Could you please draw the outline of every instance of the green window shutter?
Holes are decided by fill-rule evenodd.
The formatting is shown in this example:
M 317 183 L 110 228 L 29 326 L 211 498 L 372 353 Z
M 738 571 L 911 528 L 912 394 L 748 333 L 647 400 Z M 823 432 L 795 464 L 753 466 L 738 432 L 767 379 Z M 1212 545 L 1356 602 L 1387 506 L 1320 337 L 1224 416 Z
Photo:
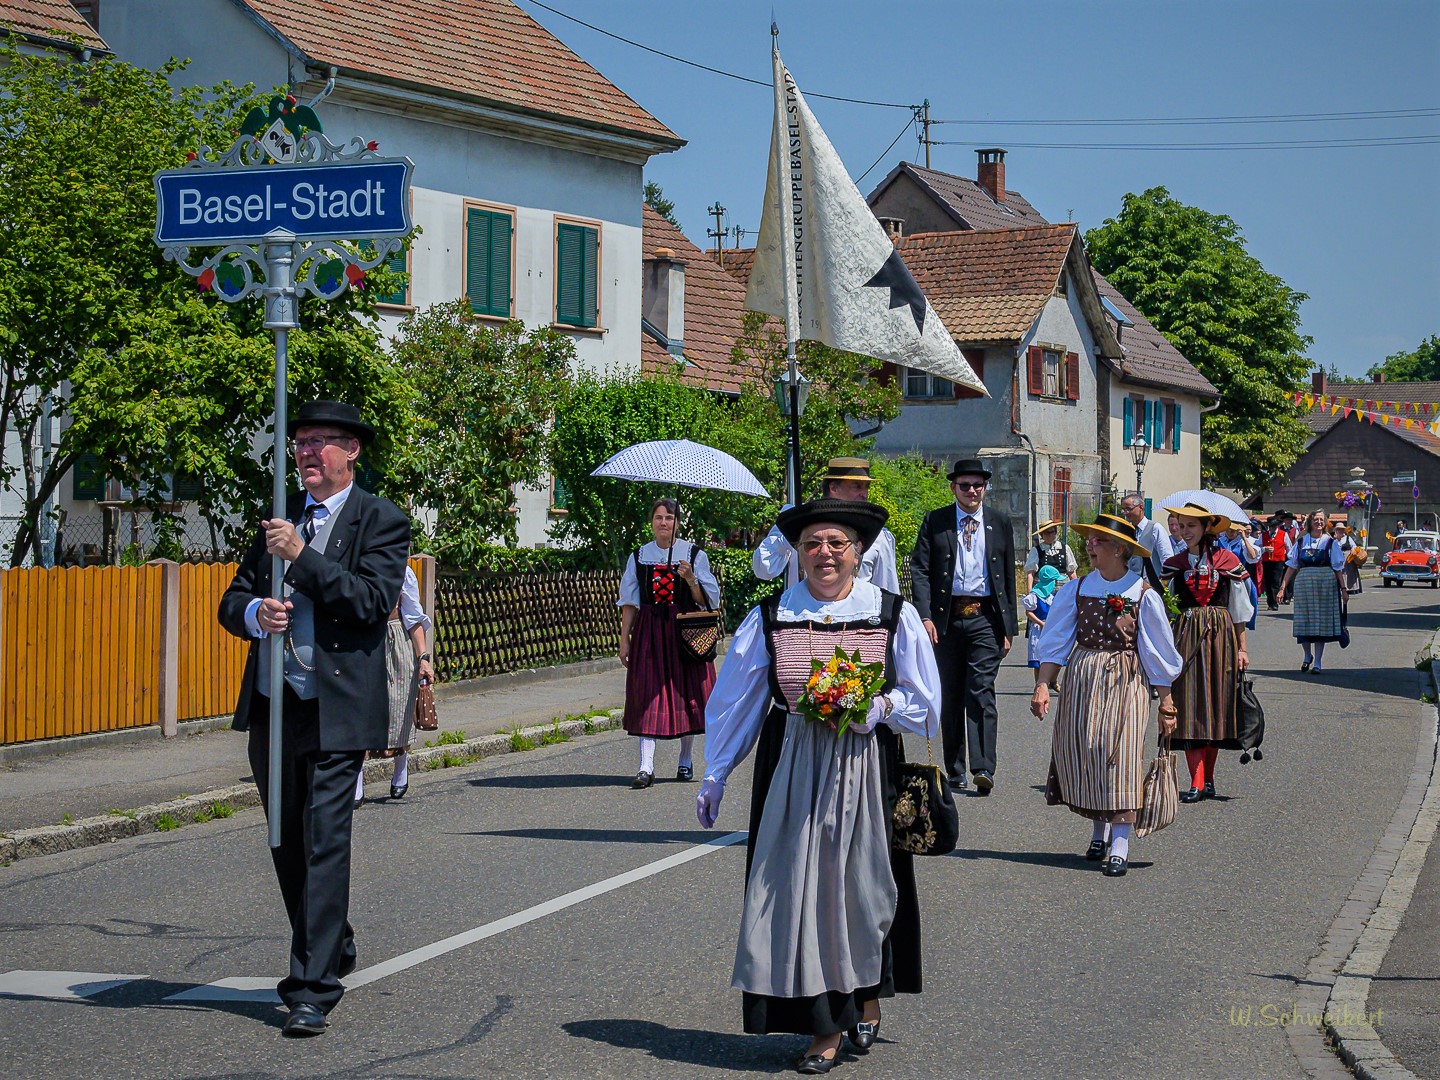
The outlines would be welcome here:
M 389 305 L 403 306 L 408 303 L 408 279 L 403 281 L 390 293 L 377 295 L 377 303 Z M 398 274 L 408 274 L 408 252 L 403 249 L 392 256 L 383 264 L 388 270 Z M 366 259 L 373 258 L 375 251 L 374 243 L 369 240 L 360 240 L 359 245 L 360 254 Z
M 557 230 L 557 304 L 556 321 L 562 324 L 585 328 L 598 326 L 598 230 L 561 222 Z
M 508 215 L 472 207 L 467 212 L 466 293 L 475 314 L 508 318 L 511 313 L 511 263 L 512 221 Z
M 1132 443 L 1134 435 L 1134 400 L 1128 396 L 1123 399 L 1123 445 L 1127 447 Z
M 77 501 L 84 500 L 102 500 L 105 496 L 106 475 L 104 467 L 97 456 L 88 452 L 80 455 L 72 469 L 72 498 Z
M 567 487 L 559 477 L 553 477 L 552 508 L 567 510 L 571 509 L 571 495 Z
M 1172 408 L 1172 451 L 1179 452 L 1181 444 L 1181 433 L 1182 429 L 1181 418 L 1181 407 L 1177 402 Z

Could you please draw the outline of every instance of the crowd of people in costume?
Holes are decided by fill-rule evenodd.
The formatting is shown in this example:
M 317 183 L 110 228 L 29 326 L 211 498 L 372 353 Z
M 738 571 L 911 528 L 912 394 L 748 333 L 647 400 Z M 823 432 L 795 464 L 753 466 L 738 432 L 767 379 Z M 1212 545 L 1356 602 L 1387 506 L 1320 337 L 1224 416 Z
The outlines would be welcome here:
M 1167 525 L 1149 519 L 1144 499 L 1132 494 L 1091 522 L 1042 522 L 1023 561 L 1017 561 L 1010 518 L 984 501 L 992 474 L 979 460 L 958 461 L 948 474 L 955 501 L 926 515 L 908 565 L 911 602 L 901 596 L 896 547 L 884 509 L 868 502 L 869 462 L 843 457 L 830 462 L 818 500 L 784 508 L 751 559 L 756 578 L 785 580 L 783 589 L 745 614 L 719 672 L 676 651 L 673 619 L 681 612 L 719 605 L 719 590 L 700 549 L 676 535 L 678 509 L 670 499 L 655 503 L 650 524 L 654 541 L 630 556 L 622 586 L 621 660 L 627 665 L 626 731 L 641 738 L 637 789 L 653 784 L 655 739 L 682 739 L 677 779 L 693 780 L 692 736 L 707 734 L 696 815 L 704 828 L 716 825 L 731 776 L 746 758 L 753 758 L 744 902 L 731 984 L 742 993 L 743 1029 L 751 1033 L 791 1032 L 811 1037 L 797 1071 L 820 1075 L 835 1067 L 844 1048 L 867 1054 L 878 1039 L 883 998 L 921 990 L 920 906 L 911 854 L 895 842 L 904 733 L 941 739 L 942 785 L 952 794 L 990 795 L 997 783 L 995 678 L 1023 620 L 1035 682 L 1030 711 L 1052 721 L 1046 798 L 1091 822 L 1085 857 L 1109 877 L 1124 877 L 1146 795 L 1151 703 L 1156 701 L 1162 752 L 1183 751 L 1190 786 L 1177 799 L 1189 804 L 1215 797 L 1219 751 L 1242 749 L 1237 703 L 1261 596 L 1274 611 L 1292 588 L 1304 671 L 1323 671 L 1324 644 L 1347 640 L 1343 606 L 1356 583 L 1346 574 L 1351 545 L 1318 510 L 1294 539 L 1281 520 L 1264 530 L 1193 503 L 1161 507 Z M 815 722 L 804 701 L 814 673 L 837 653 L 884 674 L 880 687 L 849 726 Z M 1083 577 L 1062 528 L 1082 535 L 1090 569 Z M 1016 596 L 1016 565 L 1023 566 L 1024 590 Z

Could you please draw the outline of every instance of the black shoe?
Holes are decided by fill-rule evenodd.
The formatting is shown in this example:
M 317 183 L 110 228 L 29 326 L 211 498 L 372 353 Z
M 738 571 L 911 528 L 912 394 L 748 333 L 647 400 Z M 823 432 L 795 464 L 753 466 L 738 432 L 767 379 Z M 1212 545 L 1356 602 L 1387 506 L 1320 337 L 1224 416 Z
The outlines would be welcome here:
M 290 1007 L 290 1013 L 283 1026 L 282 1033 L 290 1037 L 304 1037 L 321 1035 L 328 1026 L 324 1013 L 315 1005 L 308 1003 L 298 1003 Z
M 801 1059 L 797 1066 L 797 1073 L 813 1075 L 829 1073 L 838 1063 L 838 1048 L 834 1056 L 827 1058 L 819 1054 L 806 1056 Z
M 958 779 L 953 779 L 949 780 L 949 787 L 952 793 L 964 793 L 967 789 L 967 780 L 964 774 L 961 774 Z
M 357 956 L 352 954 L 348 956 L 342 956 L 338 970 L 338 977 L 343 978 L 355 971 L 357 966 Z
M 404 797 L 408 790 L 408 781 L 398 786 L 392 783 L 389 790 L 391 799 L 400 799 Z
M 642 789 L 650 787 L 654 781 L 654 776 L 653 772 L 639 771 L 630 785 L 632 789 Z
M 990 773 L 986 771 L 978 771 L 973 774 L 974 784 L 978 794 L 983 796 L 988 795 L 994 786 L 994 781 Z
M 358 810 L 362 806 L 364 801 L 363 797 L 355 798 L 354 805 L 354 809 Z
M 1300 669 L 1302 673 L 1310 670 L 1313 661 L 1309 658 L 1305 658 L 1302 662 Z
M 677 768 L 676 779 L 682 782 L 692 782 L 694 777 L 693 767 L 688 765 L 682 765 Z
M 1084 855 L 1085 859 L 1089 861 L 1101 861 L 1105 856 L 1109 847 L 1109 841 L 1104 841 L 1092 840 L 1087 849 Z
M 862 1021 L 847 1031 L 847 1036 L 855 1052 L 859 1054 L 867 1054 L 877 1039 L 879 1022 L 868 1022 Z
M 1128 866 L 1128 859 L 1120 856 L 1112 855 L 1106 858 L 1102 868 L 1102 875 L 1116 877 L 1125 876 Z
M 1206 799 L 1214 799 L 1216 796 L 1216 791 L 1213 782 L 1208 782 L 1204 785 L 1203 792 L 1203 797 Z
M 1183 803 L 1195 803 L 1201 800 L 1204 796 L 1203 789 L 1192 786 L 1188 791 L 1179 796 L 1179 801 Z

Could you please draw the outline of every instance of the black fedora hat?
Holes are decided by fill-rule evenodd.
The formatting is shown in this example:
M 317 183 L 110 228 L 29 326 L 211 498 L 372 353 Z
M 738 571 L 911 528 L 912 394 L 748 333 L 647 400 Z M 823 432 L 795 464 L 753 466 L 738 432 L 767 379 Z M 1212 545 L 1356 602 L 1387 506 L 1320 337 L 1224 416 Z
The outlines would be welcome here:
M 955 462 L 946 478 L 953 482 L 959 475 L 972 474 L 979 475 L 988 482 L 993 473 L 977 459 L 962 459 Z
M 801 534 L 806 527 L 818 523 L 831 523 L 855 530 L 860 542 L 867 548 L 875 541 L 888 519 L 889 513 L 884 507 L 871 503 L 825 498 L 797 505 L 782 512 L 777 519 L 777 527 L 792 545 L 797 544 Z
M 375 429 L 361 420 L 359 409 L 343 402 L 319 400 L 303 404 L 289 420 L 287 426 L 287 435 L 293 438 L 299 428 L 327 425 L 341 428 L 353 434 L 364 444 L 370 443 L 375 437 Z

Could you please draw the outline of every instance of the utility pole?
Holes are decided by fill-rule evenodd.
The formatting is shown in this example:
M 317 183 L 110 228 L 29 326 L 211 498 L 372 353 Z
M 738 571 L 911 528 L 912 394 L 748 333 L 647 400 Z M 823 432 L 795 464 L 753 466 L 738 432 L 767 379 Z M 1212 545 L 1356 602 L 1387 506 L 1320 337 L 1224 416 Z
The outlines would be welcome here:
M 707 214 L 715 218 L 715 229 L 711 230 L 707 229 L 707 236 L 715 239 L 717 262 L 722 266 L 724 265 L 723 252 L 723 241 L 730 233 L 729 229 L 722 227 L 722 221 L 727 212 L 726 208 L 717 201 L 714 205 L 707 209 Z
M 744 237 L 748 235 L 754 235 L 754 231 L 742 227 L 737 225 L 730 228 L 734 239 L 734 248 L 740 248 Z
M 926 98 L 922 105 L 915 108 L 915 120 L 920 125 L 920 129 L 917 133 L 917 139 L 924 151 L 925 166 L 928 170 L 931 166 L 930 149 L 932 144 L 929 135 L 929 129 L 932 123 L 930 116 L 930 102 Z

